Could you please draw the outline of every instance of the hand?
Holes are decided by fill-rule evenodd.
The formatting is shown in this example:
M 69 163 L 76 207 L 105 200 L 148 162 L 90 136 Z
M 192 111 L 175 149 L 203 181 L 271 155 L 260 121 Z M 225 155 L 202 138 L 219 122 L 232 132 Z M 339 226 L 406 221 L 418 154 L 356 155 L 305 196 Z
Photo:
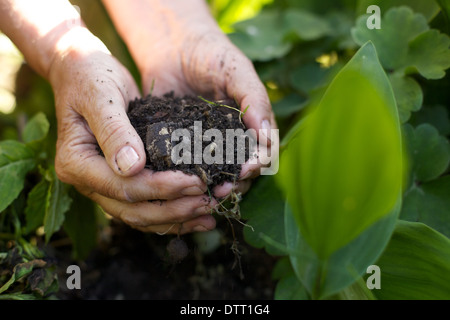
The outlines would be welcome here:
M 58 137 L 55 167 L 60 180 L 75 186 L 81 192 L 99 204 L 106 212 L 139 230 L 164 233 L 185 233 L 195 231 L 205 231 L 215 227 L 215 219 L 207 213 L 218 203 L 204 195 L 207 186 L 196 176 L 189 176 L 180 172 L 155 172 L 145 169 L 146 156 L 143 143 L 130 123 L 126 114 L 128 102 L 140 94 L 130 74 L 116 59 L 112 57 L 103 44 L 84 28 L 78 28 L 65 35 L 58 45 L 58 50 L 50 67 L 49 78 L 54 90 L 58 124 Z M 97 142 L 105 155 L 98 155 Z M 149 200 L 163 200 L 150 202 Z
M 142 75 L 144 94 L 148 94 L 154 80 L 155 83 L 153 94 L 158 95 L 173 91 L 178 95 L 200 95 L 216 99 L 233 98 L 240 104 L 242 111 L 249 106 L 243 120 L 247 127 L 254 129 L 259 133 L 261 128 L 267 131 L 277 128 L 267 93 L 250 60 L 237 48 L 229 40 L 219 28 L 210 14 L 204 0 L 192 0 L 188 2 L 181 0 L 164 1 L 160 0 L 137 0 L 131 4 L 118 0 L 103 0 L 118 30 L 124 39 Z M 243 164 L 238 190 L 242 192 L 247 191 L 250 186 L 250 180 L 260 174 L 261 168 L 267 159 L 256 164 Z M 226 196 L 231 190 L 231 184 L 227 184 L 214 190 L 217 197 Z M 270 141 L 273 145 L 273 150 L 277 151 L 279 141 Z M 266 138 L 260 135 L 260 140 Z

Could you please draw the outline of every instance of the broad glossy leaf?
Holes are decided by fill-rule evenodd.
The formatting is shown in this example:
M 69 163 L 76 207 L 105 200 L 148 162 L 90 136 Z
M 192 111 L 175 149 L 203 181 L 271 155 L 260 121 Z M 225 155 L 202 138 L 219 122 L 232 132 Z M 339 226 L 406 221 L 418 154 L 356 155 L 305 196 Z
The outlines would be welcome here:
M 351 242 L 335 252 L 327 259 L 321 259 L 309 245 L 296 225 L 294 217 L 289 205 L 286 203 L 285 217 L 286 241 L 287 249 L 290 253 L 291 263 L 298 278 L 307 290 L 310 295 L 315 299 L 320 299 L 327 298 L 342 291 L 356 281 L 365 273 L 368 266 L 373 264 L 379 257 L 388 243 L 396 224 L 401 206 L 401 197 L 399 196 L 396 205 L 389 214 L 372 225 Z
M 0 144 L 0 213 L 11 204 L 15 200 L 22 190 L 24 186 L 24 182 L 26 174 L 35 167 L 35 163 L 33 151 L 23 144 L 16 141 L 2 141 Z
M 415 222 L 421 222 L 431 227 L 450 238 L 450 176 L 446 176 L 436 180 L 418 185 L 414 185 L 404 196 L 404 202 L 400 218 L 404 220 Z
M 280 182 L 291 206 L 298 225 L 304 238 L 320 258 L 324 259 L 353 240 L 367 228 L 391 212 L 398 200 L 403 179 L 401 134 L 395 101 L 389 81 L 378 61 L 374 46 L 369 43 L 362 47 L 350 62 L 339 73 L 328 88 L 320 103 L 308 116 L 303 129 L 287 146 L 281 160 Z
M 381 269 L 381 289 L 372 291 L 378 298 L 389 300 L 396 299 L 403 300 L 422 299 L 450 299 L 450 240 L 436 231 L 421 223 L 413 222 L 406 222 L 400 220 L 386 249 L 381 257 L 376 263 Z
M 421 124 L 415 129 L 407 123 L 404 128 L 404 132 L 407 140 L 408 146 L 407 148 L 410 154 L 412 171 L 412 180 L 417 181 L 424 182 L 432 180 L 438 177 L 445 172 L 449 165 L 450 161 L 450 146 L 447 138 L 440 135 L 436 128 L 428 124 Z
M 28 143 L 33 141 L 37 141 L 45 138 L 49 131 L 50 125 L 44 113 L 40 112 L 33 117 L 27 124 L 24 129 L 23 136 L 24 143 Z

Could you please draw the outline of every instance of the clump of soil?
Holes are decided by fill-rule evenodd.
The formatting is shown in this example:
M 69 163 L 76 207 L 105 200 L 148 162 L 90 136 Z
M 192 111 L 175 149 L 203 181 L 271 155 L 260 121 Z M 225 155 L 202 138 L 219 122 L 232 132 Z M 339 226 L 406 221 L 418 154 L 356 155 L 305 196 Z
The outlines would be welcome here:
M 225 182 L 234 182 L 238 180 L 241 169 L 241 163 L 237 160 L 244 158 L 246 162 L 249 158 L 249 144 L 248 140 L 242 145 L 233 140 L 234 154 L 233 161 L 227 161 L 226 157 L 227 145 L 227 129 L 233 129 L 236 133 L 245 132 L 246 128 L 242 121 L 243 113 L 234 101 L 224 101 L 212 102 L 199 97 L 186 96 L 182 98 L 176 97 L 171 92 L 162 97 L 158 97 L 150 95 L 144 98 L 138 98 L 130 102 L 128 114 L 130 121 L 143 141 L 147 151 L 147 167 L 155 171 L 179 170 L 188 174 L 194 174 L 200 177 L 208 186 L 211 193 L 215 186 L 220 185 Z M 223 139 L 218 139 L 214 136 L 204 135 L 208 129 L 216 129 L 220 131 Z M 223 160 L 209 164 L 203 159 L 203 153 L 213 157 L 217 156 Z M 183 137 L 176 141 L 172 141 L 173 134 L 176 129 L 184 129 Z M 183 161 L 174 162 L 171 156 L 173 148 L 177 148 L 177 154 Z M 181 147 L 181 143 L 187 147 L 178 154 Z M 243 129 L 237 132 L 236 129 Z

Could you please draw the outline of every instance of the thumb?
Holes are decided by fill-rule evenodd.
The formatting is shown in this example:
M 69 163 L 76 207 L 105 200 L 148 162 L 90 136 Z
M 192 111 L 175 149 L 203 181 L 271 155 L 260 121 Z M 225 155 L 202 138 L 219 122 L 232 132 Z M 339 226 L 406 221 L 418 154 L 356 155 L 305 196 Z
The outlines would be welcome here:
M 95 136 L 109 166 L 115 173 L 124 176 L 132 176 L 138 173 L 144 168 L 146 160 L 146 155 L 143 142 L 130 122 L 126 112 L 128 103 L 118 89 L 117 92 L 109 95 L 101 94 L 95 99 L 97 103 L 89 109 L 86 119 L 92 131 Z

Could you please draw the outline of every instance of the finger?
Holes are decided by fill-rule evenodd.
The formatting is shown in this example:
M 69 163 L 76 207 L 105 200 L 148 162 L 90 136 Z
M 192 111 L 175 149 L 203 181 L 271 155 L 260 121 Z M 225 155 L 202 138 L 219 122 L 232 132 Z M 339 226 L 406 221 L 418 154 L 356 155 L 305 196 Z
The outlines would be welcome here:
M 96 138 L 108 164 L 115 173 L 124 176 L 131 176 L 139 172 L 144 168 L 146 160 L 146 155 L 143 143 L 141 139 L 130 122 L 127 115 L 127 110 L 129 101 L 137 96 L 137 89 L 132 81 L 125 81 L 130 88 L 129 91 L 123 91 L 126 89 L 117 84 L 124 83 L 123 79 L 130 77 L 128 72 L 122 72 L 116 69 L 109 69 L 108 74 L 101 74 L 90 92 L 86 102 L 81 109 L 83 115 Z
M 181 235 L 194 232 L 204 232 L 213 230 L 216 226 L 216 221 L 212 215 L 206 215 L 196 218 L 192 219 L 180 224 L 172 224 L 152 226 L 143 228 L 141 227 L 135 228 L 143 232 L 148 232 L 157 233 L 161 235 L 174 234 Z
M 231 53 L 226 56 L 226 92 L 228 96 L 236 99 L 240 104 L 242 111 L 246 110 L 243 119 L 247 127 L 255 129 L 259 135 L 261 129 L 263 134 L 268 130 L 277 128 L 274 116 L 266 89 L 260 80 L 255 70 L 253 65 L 249 59 L 239 52 L 234 52 L 230 50 Z
M 214 196 L 218 199 L 222 199 L 226 197 L 232 193 L 233 191 L 237 193 L 245 194 L 250 188 L 252 181 L 248 179 L 246 180 L 237 182 L 234 184 L 230 182 L 225 182 L 225 183 L 214 188 L 213 192 Z
M 109 166 L 103 157 L 97 153 L 95 138 L 89 131 L 85 120 L 73 111 L 64 113 L 64 117 L 60 117 L 57 150 L 55 161 L 55 168 L 59 178 L 64 182 L 81 187 L 92 192 L 96 192 L 109 198 L 132 202 L 156 199 L 173 199 L 185 196 L 201 195 L 207 191 L 206 184 L 198 177 L 194 175 L 188 175 L 178 171 L 156 172 L 148 170 L 143 170 L 133 177 L 125 177 L 117 175 Z
M 118 219 L 135 228 L 148 228 L 153 226 L 179 224 L 197 218 L 201 216 L 210 214 L 218 202 L 214 199 L 210 199 L 206 196 L 202 196 L 186 197 L 174 200 L 162 201 L 154 201 L 150 202 L 146 201 L 132 204 L 104 197 L 96 193 L 88 195 L 90 198 L 101 206 L 105 212 Z
M 250 158 L 242 167 L 239 179 L 240 181 L 248 179 L 253 179 L 262 174 L 267 175 L 271 175 L 276 174 L 278 170 L 279 152 L 279 140 L 278 133 L 274 132 L 277 134 L 272 134 L 271 137 L 272 143 L 269 145 L 263 142 L 258 144 L 257 148 L 256 155 Z

